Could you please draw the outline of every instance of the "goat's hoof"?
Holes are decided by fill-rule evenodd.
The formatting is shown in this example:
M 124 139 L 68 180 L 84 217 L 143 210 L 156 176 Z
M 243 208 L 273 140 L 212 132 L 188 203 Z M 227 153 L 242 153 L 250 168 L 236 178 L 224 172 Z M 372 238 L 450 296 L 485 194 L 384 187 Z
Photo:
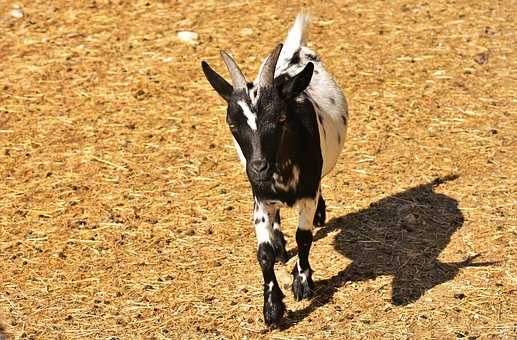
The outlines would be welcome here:
M 283 295 L 279 287 L 274 287 L 272 291 L 265 294 L 264 299 L 263 313 L 265 322 L 268 327 L 276 327 L 283 316 L 286 310 L 285 305 L 282 300 L 283 299 Z
M 313 296 L 314 288 L 314 284 L 312 278 L 312 271 L 309 267 L 305 272 L 299 273 L 297 266 L 293 269 L 293 277 L 292 290 L 295 300 L 299 301 L 303 299 L 309 299 Z

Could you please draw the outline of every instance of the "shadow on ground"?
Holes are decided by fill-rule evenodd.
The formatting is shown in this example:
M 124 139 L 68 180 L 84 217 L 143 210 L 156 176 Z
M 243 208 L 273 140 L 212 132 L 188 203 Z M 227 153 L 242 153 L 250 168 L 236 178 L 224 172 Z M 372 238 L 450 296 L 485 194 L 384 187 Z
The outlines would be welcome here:
M 291 312 L 285 321 L 284 327 L 288 328 L 303 319 L 320 306 L 327 304 L 337 290 L 347 282 L 357 282 L 375 278 L 381 275 L 389 275 L 393 276 L 391 301 L 393 305 L 406 305 L 416 301 L 428 290 L 455 277 L 462 267 L 488 265 L 492 263 L 472 263 L 474 256 L 461 262 L 445 263 L 438 260 L 439 255 L 447 247 L 453 233 L 463 226 L 464 218 L 455 199 L 435 192 L 435 187 L 448 181 L 455 180 L 458 176 L 447 176 L 382 199 L 373 203 L 366 209 L 330 220 L 325 226 L 317 231 L 315 235 L 316 241 L 325 237 L 330 233 L 339 231 L 334 240 L 334 247 L 338 252 L 353 261 L 350 265 L 329 279 L 317 281 L 315 295 L 310 304 L 304 309 Z

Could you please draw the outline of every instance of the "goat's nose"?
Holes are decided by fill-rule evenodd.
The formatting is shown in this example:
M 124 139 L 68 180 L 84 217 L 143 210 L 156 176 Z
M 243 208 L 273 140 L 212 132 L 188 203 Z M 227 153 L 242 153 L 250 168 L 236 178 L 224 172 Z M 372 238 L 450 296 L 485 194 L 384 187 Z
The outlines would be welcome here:
M 254 160 L 250 162 L 251 167 L 256 173 L 260 173 L 266 170 L 267 168 L 267 163 L 265 159 L 257 159 L 259 160 Z

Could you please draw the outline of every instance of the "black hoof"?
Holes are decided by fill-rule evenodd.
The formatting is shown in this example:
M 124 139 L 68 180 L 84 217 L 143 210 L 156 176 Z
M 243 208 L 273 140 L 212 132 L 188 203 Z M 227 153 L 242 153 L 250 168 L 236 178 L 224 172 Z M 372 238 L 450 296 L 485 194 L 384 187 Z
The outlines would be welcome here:
M 268 286 L 265 286 L 264 299 L 264 303 L 263 310 L 264 320 L 267 326 L 271 327 L 275 327 L 282 318 L 285 312 L 285 305 L 282 300 L 284 296 L 279 287 L 275 285 L 271 291 Z
M 273 234 L 273 239 L 275 254 L 275 261 L 278 262 L 278 261 L 284 264 L 289 260 L 289 257 L 286 251 L 286 242 L 282 233 L 279 229 L 274 229 Z
M 312 278 L 312 271 L 310 268 L 304 273 L 300 273 L 298 270 L 298 265 L 295 265 L 292 273 L 293 275 L 292 291 L 295 299 L 297 301 L 304 299 L 309 299 L 313 296 L 314 290 L 314 284 Z
M 313 224 L 318 227 L 320 227 L 324 226 L 326 219 L 326 207 L 325 202 L 322 196 L 320 196 L 319 199 L 316 212 L 313 220 Z

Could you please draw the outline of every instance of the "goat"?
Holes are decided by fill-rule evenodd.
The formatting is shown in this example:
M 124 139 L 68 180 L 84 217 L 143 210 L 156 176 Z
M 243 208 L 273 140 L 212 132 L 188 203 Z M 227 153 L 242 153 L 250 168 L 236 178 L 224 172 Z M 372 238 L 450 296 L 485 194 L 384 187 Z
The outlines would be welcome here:
M 298 259 L 292 271 L 293 278 L 292 291 L 296 300 L 312 297 L 314 286 L 309 259 L 309 253 L 313 239 L 313 225 L 322 226 L 325 222 L 325 202 L 321 193 L 321 179 L 333 169 L 344 145 L 348 121 L 348 111 L 345 97 L 334 79 L 325 69 L 316 53 L 306 46 L 304 37 L 309 21 L 308 16 L 303 12 L 298 15 L 283 44 L 278 44 L 261 65 L 257 79 L 252 83 L 248 83 L 235 61 L 228 53 L 221 51 L 221 56 L 230 74 L 232 84 L 228 83 L 203 60 L 202 68 L 209 83 L 228 104 L 226 120 L 230 128 L 238 155 L 251 185 L 254 201 L 254 221 L 258 246 L 257 257 L 264 278 L 264 300 L 263 311 L 265 323 L 269 326 L 277 324 L 285 312 L 284 296 L 275 277 L 274 266 L 276 260 L 285 263 L 288 259 L 285 248 L 286 242 L 280 228 L 280 206 L 298 206 L 299 218 L 296 236 Z

